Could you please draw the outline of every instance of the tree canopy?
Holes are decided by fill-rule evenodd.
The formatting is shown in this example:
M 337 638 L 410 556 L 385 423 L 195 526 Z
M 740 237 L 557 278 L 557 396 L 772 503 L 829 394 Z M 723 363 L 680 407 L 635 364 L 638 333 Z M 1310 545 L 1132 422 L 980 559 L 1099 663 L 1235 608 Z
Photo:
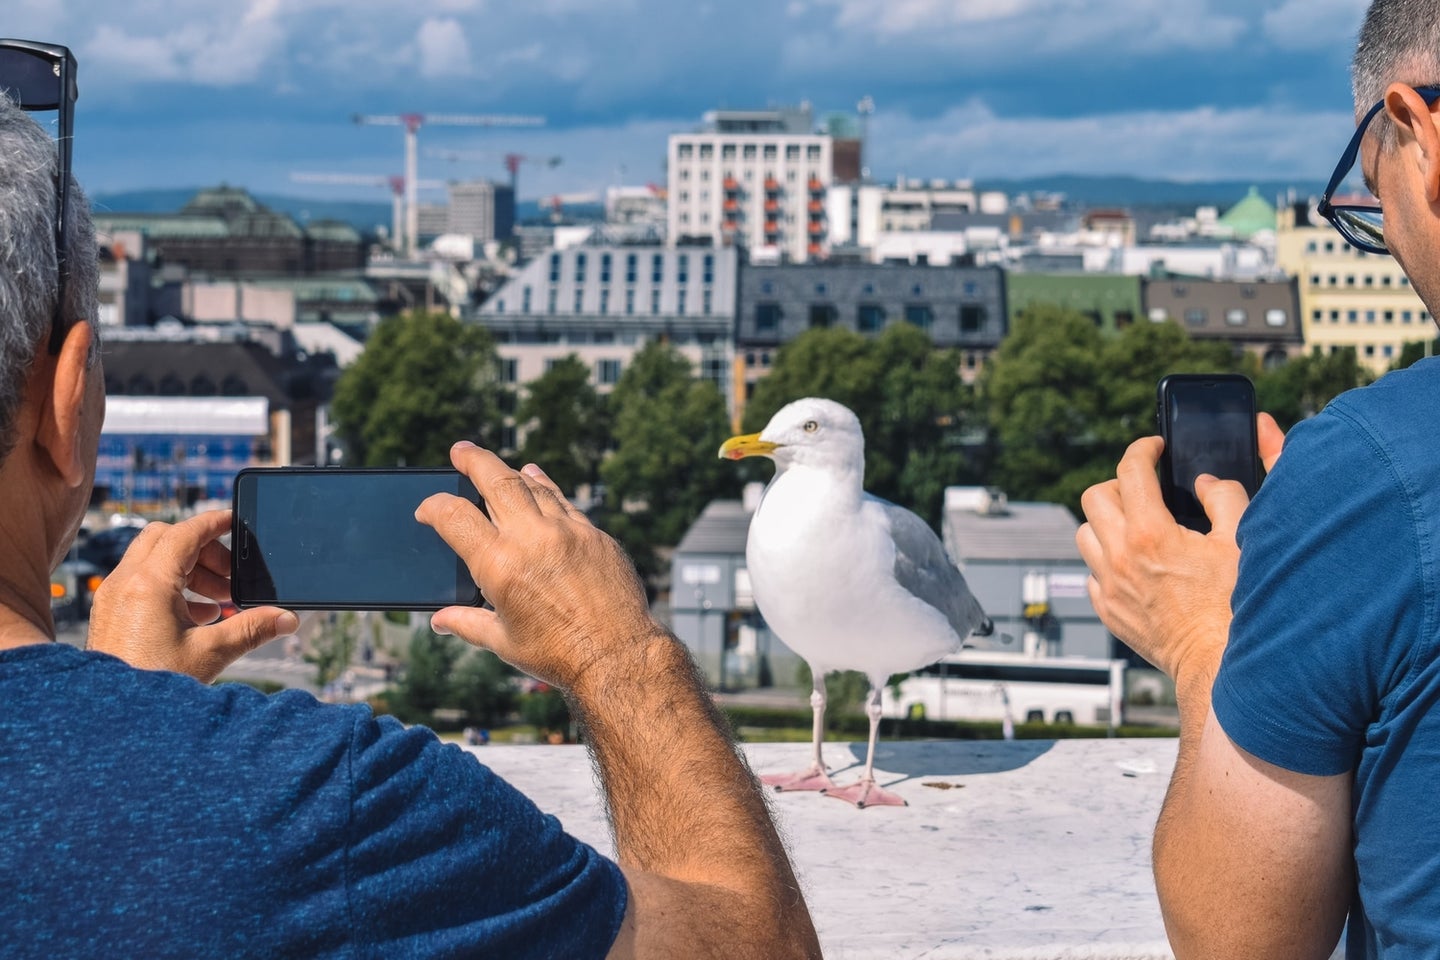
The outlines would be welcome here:
M 602 399 L 591 385 L 589 369 L 576 355 L 572 354 L 555 362 L 540 378 L 527 384 L 516 414 L 517 427 L 524 433 L 517 461 L 537 463 L 570 496 L 581 485 L 597 481 L 600 461 L 611 444 L 608 419 Z
M 449 466 L 449 447 L 464 438 L 493 448 L 501 426 L 498 366 L 491 336 L 483 326 L 463 323 L 444 313 L 408 313 L 382 320 L 368 339 L 363 354 L 339 377 L 330 409 L 345 448 L 347 464 L 358 466 Z

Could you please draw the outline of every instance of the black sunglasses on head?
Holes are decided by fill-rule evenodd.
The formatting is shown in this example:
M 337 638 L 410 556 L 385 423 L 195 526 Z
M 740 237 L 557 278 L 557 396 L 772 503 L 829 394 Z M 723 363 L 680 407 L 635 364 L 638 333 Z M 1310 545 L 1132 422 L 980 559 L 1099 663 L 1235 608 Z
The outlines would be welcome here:
M 56 192 L 55 236 L 57 270 L 57 293 L 48 347 L 52 354 L 59 353 L 65 336 L 64 309 L 68 272 L 66 253 L 68 248 L 68 227 L 66 215 L 71 171 L 73 132 L 73 105 L 78 97 L 76 60 L 68 48 L 60 45 L 13 39 L 0 39 L 0 92 L 26 111 L 58 111 L 59 128 Z

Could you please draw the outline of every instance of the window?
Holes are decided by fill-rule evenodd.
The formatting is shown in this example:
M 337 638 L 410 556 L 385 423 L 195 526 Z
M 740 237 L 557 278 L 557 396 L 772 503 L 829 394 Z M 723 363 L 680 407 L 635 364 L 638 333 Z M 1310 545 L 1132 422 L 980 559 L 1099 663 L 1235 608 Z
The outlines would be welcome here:
M 688 282 L 688 276 L 689 256 L 686 254 L 679 254 L 677 258 L 677 283 L 684 284 Z
M 959 313 L 960 333 L 978 334 L 983 330 L 987 321 L 987 312 L 984 306 L 971 304 L 973 305 L 961 305 Z
M 505 302 L 503 298 L 496 299 L 496 313 L 501 314 L 505 313 Z
M 812 161 L 817 161 L 821 159 L 821 147 L 817 144 L 812 144 L 807 146 L 806 152 L 807 158 Z
M 651 291 L 651 306 L 650 311 L 652 315 L 659 315 L 661 306 L 661 292 L 658 288 Z
M 1323 319 L 1324 313 L 1323 311 L 1317 309 L 1312 312 L 1312 321 L 1317 322 L 1321 321 Z
M 1207 318 L 1207 311 L 1202 308 L 1193 308 L 1186 311 L 1185 316 L 1186 323 L 1192 326 L 1202 326 L 1206 324 Z
M 528 314 L 531 310 L 532 296 L 532 287 L 525 286 L 522 291 L 522 313 Z
M 557 302 L 558 292 L 555 288 L 548 289 L 547 304 L 547 312 L 552 315 L 556 313 L 557 309 Z
M 549 282 L 553 284 L 559 282 L 560 278 L 560 262 L 561 258 L 559 253 L 551 253 L 550 258 Z
M 756 144 L 751 143 L 742 145 L 742 155 L 745 160 L 755 160 L 757 153 L 757 148 Z
M 923 330 L 928 330 L 933 322 L 933 308 L 928 304 L 907 304 L 904 309 L 904 317 L 907 322 Z
M 583 253 L 578 253 L 575 258 L 575 283 L 584 284 L 586 278 L 587 256 Z
M 602 315 L 607 315 L 609 311 L 609 300 L 610 292 L 608 288 L 600 290 L 599 313 Z
M 576 289 L 574 295 L 574 307 L 573 312 L 579 314 L 583 312 L 583 289 Z
M 756 303 L 755 310 L 755 327 L 757 335 L 777 333 L 782 315 L 782 311 L 779 303 L 769 302 Z
M 778 153 L 776 145 L 772 144 L 764 145 L 763 154 L 764 159 L 768 161 L 774 161 L 777 157 Z
M 1393 310 L 1386 310 L 1383 315 L 1384 322 L 1389 323 L 1393 323 L 1395 318 L 1395 314 Z
M 1124 329 L 1132 325 L 1134 320 L 1133 312 L 1126 310 L 1118 310 L 1114 315 L 1115 325 L 1117 329 Z
M 1350 323 L 1358 323 L 1358 311 L 1351 310 L 1347 312 L 1347 321 Z
M 800 157 L 800 148 L 798 144 L 790 144 L 786 146 L 785 155 L 786 160 L 792 162 L 798 161 Z
M 499 358 L 499 377 L 502 382 L 512 384 L 518 382 L 518 361 L 514 358 Z
M 1365 316 L 1365 322 L 1371 324 L 1375 323 L 1377 318 L 1375 310 L 1367 310 Z
M 736 155 L 736 146 L 733 144 L 723 144 L 721 153 L 722 159 L 729 160 L 733 160 Z
M 596 381 L 602 385 L 614 385 L 620 378 L 622 367 L 621 361 L 617 359 L 601 359 L 596 362 Z
M 608 253 L 602 255 L 601 260 L 601 282 L 607 284 L 611 282 L 612 266 L 612 255 Z
M 857 309 L 857 328 L 862 333 L 876 333 L 884 327 L 886 317 L 883 306 L 876 304 L 869 304 L 861 303 Z
M 812 303 L 809 309 L 808 325 L 812 328 L 827 328 L 834 325 L 838 320 L 838 309 L 834 304 L 826 303 Z
M 1233 326 L 1242 326 L 1246 324 L 1248 320 L 1248 314 L 1246 310 L 1239 308 L 1234 308 L 1226 311 L 1226 324 Z
M 1384 357 L 1389 358 L 1393 357 L 1394 353 L 1394 349 L 1392 345 L 1385 345 L 1382 352 Z
M 626 255 L 626 272 L 625 281 L 628 285 L 637 282 L 638 255 L 631 253 Z
M 702 292 L 702 313 L 707 316 L 711 315 L 713 307 L 712 291 L 707 289 Z
M 693 144 L 687 143 L 678 144 L 677 155 L 681 158 L 691 158 L 694 153 L 694 149 Z
M 652 284 L 660 284 L 663 280 L 664 258 L 662 254 L 654 254 L 652 257 Z
M 627 289 L 625 295 L 625 315 L 634 315 L 635 311 L 635 291 L 632 289 Z
M 713 144 L 701 144 L 700 146 L 699 155 L 701 159 L 713 159 L 714 152 L 714 148 Z
M 1288 315 L 1285 310 L 1276 308 L 1267 310 L 1265 316 L 1265 321 L 1268 326 L 1273 327 L 1283 327 L 1287 325 L 1288 321 Z
M 704 284 L 708 285 L 713 283 L 714 279 L 714 256 L 711 254 L 706 254 L 703 259 L 703 271 L 702 280 Z
M 1155 307 L 1150 309 L 1148 316 L 1151 322 L 1166 322 L 1169 318 L 1168 312 L 1165 308 L 1159 307 Z
M 686 312 L 686 297 L 687 291 L 683 289 L 677 291 L 676 310 L 677 315 L 683 316 Z

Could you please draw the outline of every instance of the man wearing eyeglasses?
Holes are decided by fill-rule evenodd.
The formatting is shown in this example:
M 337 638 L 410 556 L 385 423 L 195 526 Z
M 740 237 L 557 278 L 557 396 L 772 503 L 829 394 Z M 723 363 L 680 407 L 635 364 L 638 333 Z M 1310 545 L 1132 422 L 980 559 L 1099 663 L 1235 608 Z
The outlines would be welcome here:
M 1208 537 L 1180 528 L 1166 513 L 1154 473 L 1163 444 L 1157 437 L 1136 442 L 1119 465 L 1116 479 L 1087 491 L 1078 544 L 1092 571 L 1091 598 L 1110 629 L 1175 679 L 1182 727 L 1176 768 L 1156 831 L 1154 853 L 1157 885 L 1170 939 L 1179 958 L 1328 958 L 1348 919 L 1347 958 L 1440 957 L 1440 509 L 1440 361 L 1431 360 L 1344 395 L 1283 439 L 1270 418 L 1261 416 L 1261 452 L 1270 473 L 1252 504 L 1238 484 L 1201 477 L 1195 488 L 1214 524 Z M 1358 251 L 1396 256 L 1432 314 L 1440 315 L 1440 21 L 1434 2 L 1374 0 L 1362 28 L 1353 67 L 1357 129 L 1318 208 Z M 1331 199 L 1356 165 L 1381 205 L 1337 206 Z
M 55 643 L 47 579 L 70 545 L 89 502 L 105 400 L 96 337 L 97 258 L 94 232 L 79 189 L 69 183 L 69 142 L 60 149 L 22 110 L 58 110 L 68 132 L 76 63 L 64 47 L 0 39 L 0 810 L 0 953 L 7 957 L 473 957 L 538 958 L 819 957 L 816 933 L 756 783 L 733 748 L 681 645 L 651 618 L 634 570 L 616 543 L 592 527 L 537 468 L 516 473 L 486 451 L 460 443 L 451 456 L 486 498 L 488 517 L 467 504 L 432 497 L 416 513 L 458 549 L 497 608 L 441 611 L 434 623 L 570 691 L 584 720 L 610 807 L 619 865 L 565 834 L 559 824 L 457 747 L 359 708 L 324 705 L 305 695 L 206 685 L 236 657 L 297 625 L 292 613 L 261 607 L 212 624 L 229 592 L 225 512 L 147 527 L 94 599 L 89 652 Z

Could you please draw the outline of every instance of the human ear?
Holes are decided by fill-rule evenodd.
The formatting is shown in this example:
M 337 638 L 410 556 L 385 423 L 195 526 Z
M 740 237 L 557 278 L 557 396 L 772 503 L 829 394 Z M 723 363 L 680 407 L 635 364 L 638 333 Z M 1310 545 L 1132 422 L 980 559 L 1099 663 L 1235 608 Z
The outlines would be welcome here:
M 1385 95 L 1385 110 L 1389 121 L 1395 125 L 1402 144 L 1410 139 L 1418 149 L 1418 166 L 1423 179 L 1425 198 L 1432 203 L 1440 202 L 1440 128 L 1438 130 L 1440 101 L 1429 105 L 1410 85 L 1395 83 L 1388 88 Z
M 83 408 L 88 396 L 91 378 L 99 374 L 99 367 L 91 365 L 89 361 L 94 332 L 89 322 L 74 322 L 65 337 L 59 354 L 49 359 L 54 374 L 42 401 L 35 441 L 69 487 L 79 487 L 88 475 L 82 434 Z

